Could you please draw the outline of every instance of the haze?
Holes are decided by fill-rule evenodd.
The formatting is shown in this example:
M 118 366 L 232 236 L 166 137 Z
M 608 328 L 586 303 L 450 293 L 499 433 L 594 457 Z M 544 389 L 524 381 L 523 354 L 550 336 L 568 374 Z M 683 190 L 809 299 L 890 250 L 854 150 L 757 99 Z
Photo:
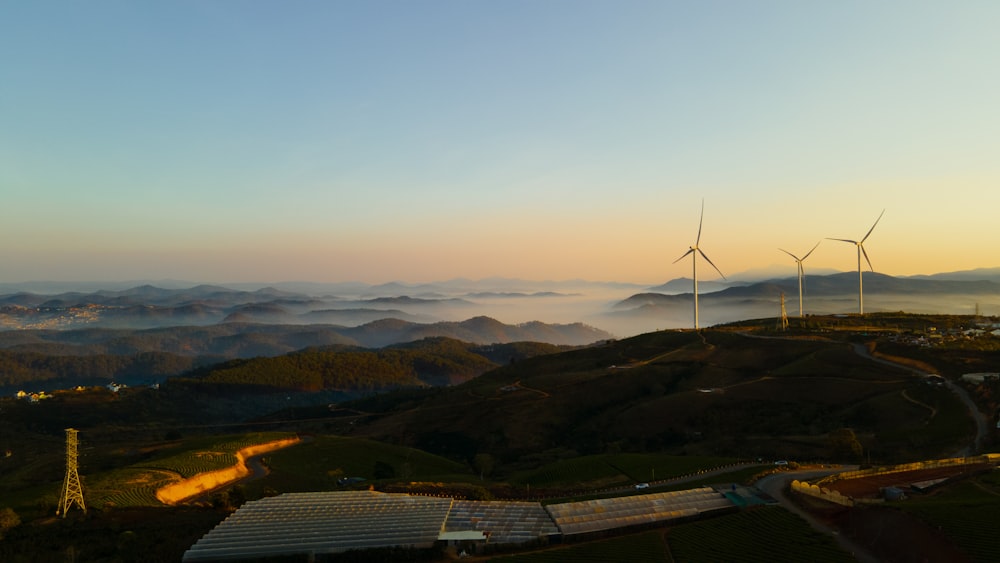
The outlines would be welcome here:
M 202 282 L 275 281 L 421 281 L 498 276 L 540 280 L 611 280 L 652 285 L 690 274 L 690 261 L 671 264 L 695 242 L 700 204 L 706 202 L 701 247 L 725 274 L 778 266 L 794 277 L 796 264 L 777 248 L 801 255 L 824 237 L 860 239 L 884 208 L 886 215 L 865 245 L 876 271 L 899 276 L 995 266 L 995 215 L 1000 203 L 1000 112 L 997 108 L 1000 4 L 993 2 L 677 2 L 556 0 L 485 2 L 33 2 L 0 5 L 0 192 L 0 281 L 186 279 Z M 805 264 L 806 272 L 855 269 L 854 248 L 825 240 Z

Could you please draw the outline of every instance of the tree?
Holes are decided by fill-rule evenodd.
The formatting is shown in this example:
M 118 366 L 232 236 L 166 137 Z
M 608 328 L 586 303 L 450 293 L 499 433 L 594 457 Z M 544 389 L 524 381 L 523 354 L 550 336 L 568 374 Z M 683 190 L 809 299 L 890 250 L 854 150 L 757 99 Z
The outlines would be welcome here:
M 15 511 L 8 507 L 0 509 L 0 539 L 1 541 L 6 533 L 21 524 L 21 520 Z
M 474 467 L 480 474 L 480 481 L 484 480 L 484 477 L 491 474 L 495 465 L 495 460 L 493 456 L 487 453 L 480 453 L 475 455 L 473 462 Z
M 848 457 L 852 459 L 860 460 L 863 452 L 863 448 L 852 428 L 840 428 L 829 433 L 829 440 L 832 456 L 836 458 L 841 458 Z

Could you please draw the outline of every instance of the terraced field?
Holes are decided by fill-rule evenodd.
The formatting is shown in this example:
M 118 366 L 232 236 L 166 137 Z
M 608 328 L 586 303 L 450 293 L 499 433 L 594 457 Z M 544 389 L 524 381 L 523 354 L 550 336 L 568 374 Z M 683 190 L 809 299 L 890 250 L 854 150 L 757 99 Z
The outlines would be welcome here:
M 237 463 L 236 453 L 242 449 L 292 436 L 288 433 L 270 432 L 187 440 L 161 452 L 149 459 L 118 469 L 85 477 L 84 481 L 87 502 L 96 507 L 161 506 L 155 495 L 159 487 L 202 473 L 227 468 Z

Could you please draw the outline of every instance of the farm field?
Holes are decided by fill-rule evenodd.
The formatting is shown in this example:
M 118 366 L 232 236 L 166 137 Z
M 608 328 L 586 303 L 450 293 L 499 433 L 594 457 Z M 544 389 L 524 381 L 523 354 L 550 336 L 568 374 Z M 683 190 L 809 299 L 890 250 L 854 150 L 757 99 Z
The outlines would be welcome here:
M 498 556 L 489 560 L 501 563 L 541 563 L 569 561 L 659 561 L 679 563 L 699 563 L 709 561 L 739 561 L 768 563 L 781 562 L 845 563 L 855 561 L 849 554 L 841 550 L 832 539 L 816 532 L 802 519 L 780 507 L 761 507 L 753 509 L 681 524 L 666 529 L 637 533 L 609 539 L 549 548 L 535 552 L 511 556 Z
M 676 563 L 715 561 L 733 561 L 771 563 L 780 562 L 798 563 L 804 561 L 819 563 L 851 562 L 855 559 L 841 550 L 832 539 L 814 530 L 802 519 L 781 507 L 765 506 L 672 527 L 667 533 L 668 546 Z
M 470 466 L 414 449 L 365 439 L 330 435 L 319 435 L 310 438 L 294 447 L 266 454 L 264 461 L 270 472 L 266 477 L 245 484 L 251 496 L 266 489 L 284 492 L 297 492 L 330 490 L 338 488 L 337 479 L 358 477 L 374 482 L 378 480 L 407 481 L 471 481 L 475 479 Z
M 230 467 L 237 462 L 236 452 L 245 448 L 294 436 L 290 433 L 278 432 L 266 432 L 241 435 L 229 435 L 185 440 L 162 450 L 146 460 L 118 469 L 83 477 L 88 503 L 95 507 L 163 506 L 155 495 L 157 489 L 170 483 L 202 473 Z
M 512 475 L 508 480 L 513 484 L 528 484 L 541 487 L 548 486 L 607 487 L 629 485 L 634 483 L 661 480 L 694 474 L 700 471 L 713 469 L 734 464 L 738 460 L 722 457 L 684 456 L 649 454 L 603 454 L 601 455 L 585 456 L 556 461 L 531 471 L 523 472 Z
M 1000 551 L 1000 536 L 995 532 L 1000 526 L 1000 470 L 995 470 L 967 480 L 927 496 L 911 495 L 909 499 L 892 505 L 940 529 L 974 562 L 995 562 Z
M 561 546 L 526 554 L 494 557 L 488 560 L 497 563 L 561 563 L 567 561 L 590 563 L 602 563 L 610 561 L 630 561 L 656 563 L 670 563 L 671 559 L 666 549 L 662 531 L 650 531 L 606 540 L 596 541 L 573 545 Z

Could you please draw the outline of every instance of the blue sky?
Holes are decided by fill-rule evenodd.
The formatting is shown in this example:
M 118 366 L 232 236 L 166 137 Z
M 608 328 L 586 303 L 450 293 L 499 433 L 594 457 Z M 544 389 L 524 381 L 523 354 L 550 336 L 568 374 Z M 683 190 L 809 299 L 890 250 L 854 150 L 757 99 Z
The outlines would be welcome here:
M 499 1 L 341 2 L 174 1 L 170 2 L 11 2 L 0 7 L 0 281 L 174 278 L 201 281 L 428 281 L 452 278 L 596 279 L 655 283 L 690 274 L 690 262 L 671 263 L 695 241 L 700 203 L 706 201 L 702 247 L 727 275 L 781 264 L 794 276 L 795 266 L 777 247 L 802 254 L 823 237 L 861 238 L 884 207 L 886 214 L 866 245 L 877 272 L 905 275 L 998 266 L 996 217 L 1000 204 L 1000 33 L 1000 3 L 992 2 Z M 854 269 L 854 248 L 826 240 L 806 263 L 806 269 Z

